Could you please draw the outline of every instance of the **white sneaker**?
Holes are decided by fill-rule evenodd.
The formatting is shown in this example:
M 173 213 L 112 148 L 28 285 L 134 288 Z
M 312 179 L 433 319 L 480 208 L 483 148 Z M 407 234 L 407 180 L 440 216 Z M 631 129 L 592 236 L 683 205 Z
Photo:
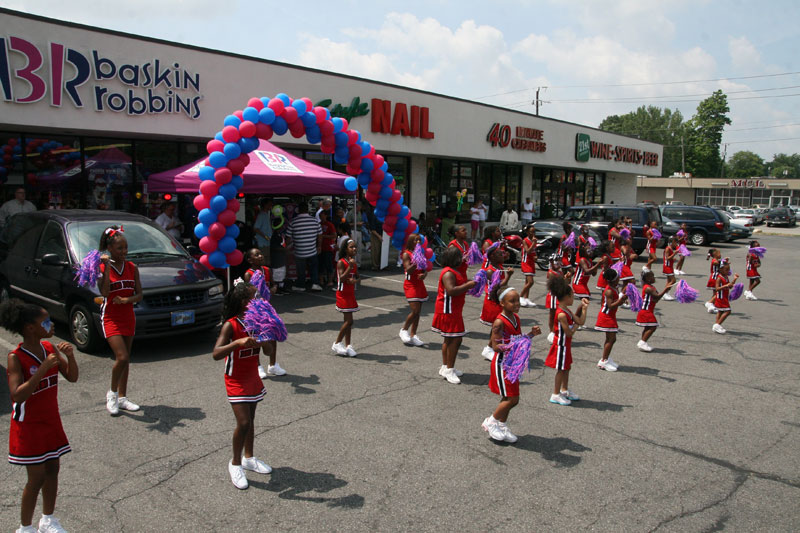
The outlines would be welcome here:
M 648 343 L 642 340 L 638 340 L 637 346 L 640 351 L 647 352 L 652 352 L 652 347 L 650 347 Z
M 341 342 L 339 343 L 333 343 L 332 347 L 332 351 L 336 353 L 338 355 L 347 355 L 347 350 L 345 346 Z
M 410 340 L 411 344 L 415 346 L 422 346 L 426 343 L 420 339 L 417 335 L 414 335 Z
M 749 299 L 755 301 L 759 300 L 758 299 L 751 291 Z
M 245 470 L 252 471 L 261 474 L 268 474 L 272 472 L 272 468 L 267 464 L 260 460 L 254 457 L 247 458 L 243 456 L 241 463 L 241 467 Z
M 411 337 L 408 331 L 404 329 L 400 329 L 399 336 L 401 340 L 404 344 L 409 344 L 411 341 Z
M 552 343 L 554 340 L 554 332 L 550 332 L 547 337 L 547 341 L 548 343 Z
M 118 397 L 118 409 L 134 412 L 140 410 L 140 406 L 129 400 L 125 397 Z
M 651 270 L 646 266 L 642 266 L 642 272 L 648 272 Z
M 286 374 L 286 372 L 276 361 L 276 365 L 269 365 L 267 370 L 267 374 L 277 376 L 282 376 Z
M 551 394 L 549 401 L 556 404 L 563 405 L 570 405 L 571 401 L 560 394 Z
M 42 516 L 39 523 L 38 530 L 39 533 L 66 533 L 66 530 L 62 527 L 57 519 L 51 515 L 48 517 Z M 33 531 L 37 531 L 34 528 Z
M 306 291 L 305 287 L 302 287 L 298 285 L 293 285 L 292 288 L 293 291 L 300 292 L 304 292 Z
M 492 361 L 494 357 L 494 350 L 488 345 L 483 348 L 481 355 L 486 359 L 490 361 Z
M 249 485 L 242 466 L 237 466 L 232 464 L 232 462 L 229 462 L 228 468 L 231 480 L 235 487 L 241 490 L 247 489 Z
M 663 299 L 667 301 L 673 301 L 676 299 L 670 294 L 668 293 L 664 295 Z
M 716 311 L 714 304 L 710 302 L 705 302 L 705 304 L 704 304 L 706 308 L 708 313 L 715 313 Z
M 600 369 L 612 372 L 617 370 L 615 363 L 610 359 L 598 361 L 597 366 Z
M 501 441 L 505 441 L 505 435 L 502 429 L 498 426 L 498 422 L 491 416 L 486 418 L 483 422 L 481 426 L 484 430 L 488 432 L 489 436 L 492 440 Z
M 443 376 L 449 383 L 454 384 L 460 384 L 461 381 L 453 368 L 447 368 L 443 374 Z
M 516 442 L 519 438 L 514 434 L 512 433 L 505 423 L 501 422 L 497 422 L 497 426 L 499 427 L 503 434 L 503 440 L 507 442 L 512 443 Z
M 715 323 L 712 327 L 713 331 L 719 334 L 725 334 L 726 330 L 719 324 Z
M 109 413 L 113 416 L 119 415 L 119 409 L 118 394 L 109 390 L 107 393 L 106 407 Z
M 16 530 L 16 533 L 38 533 L 38 529 L 31 525 L 27 526 L 23 526 L 19 525 L 21 526 Z
M 264 369 L 262 365 L 258 365 L 258 374 L 260 379 L 264 379 L 267 378 L 267 373 L 265 369 Z
M 311 286 L 311 290 L 317 292 L 318 292 L 323 290 L 321 286 L 318 284 L 314 284 Z
M 350 357 L 354 357 L 358 354 L 357 353 L 353 347 L 352 345 L 348 345 L 347 347 L 346 345 L 345 351 L 346 355 Z
M 626 309 L 630 309 L 630 304 L 626 302 L 621 305 L 622 308 Z
M 575 393 L 570 390 L 562 390 L 560 393 L 562 397 L 563 397 L 571 401 L 579 401 L 580 397 Z
M 444 377 L 444 374 L 447 369 L 446 365 L 442 365 L 439 370 L 438 372 L 439 376 Z

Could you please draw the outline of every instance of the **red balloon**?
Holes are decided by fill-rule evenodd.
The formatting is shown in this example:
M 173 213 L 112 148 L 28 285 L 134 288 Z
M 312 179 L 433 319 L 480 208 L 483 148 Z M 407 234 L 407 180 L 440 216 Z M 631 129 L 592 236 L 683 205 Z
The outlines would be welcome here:
M 222 223 L 220 219 L 222 215 L 218 216 L 218 221 L 213 223 L 209 226 L 208 235 L 212 240 L 217 241 L 225 237 L 226 233 L 226 226 L 228 225 Z
M 237 110 L 235 111 L 234 111 L 233 115 L 240 119 L 242 121 L 244 120 L 243 115 L 243 111 L 241 110 Z
M 385 232 L 390 235 L 394 233 L 395 229 L 395 225 L 391 225 L 385 222 L 384 223 L 382 227 Z
M 208 260 L 208 256 L 204 254 L 200 257 L 199 261 L 202 265 L 211 270 L 213 268 L 210 264 Z
M 372 170 L 370 174 L 372 179 L 378 181 L 382 181 L 384 176 L 384 172 L 378 168 L 376 168 Z
M 253 137 L 256 133 L 256 128 L 255 124 L 249 121 L 245 121 L 240 124 L 238 129 L 241 136 L 246 138 Z
M 280 115 L 283 111 L 285 107 L 283 101 L 277 98 L 271 98 L 267 106 L 274 111 L 276 115 Z
M 409 228 L 411 233 L 414 233 L 417 228 L 417 224 L 415 221 L 411 220 L 408 227 Z
M 319 106 L 313 109 L 313 113 L 315 114 L 316 118 L 316 122 L 319 126 L 322 122 L 326 120 L 327 114 L 327 109 L 323 107 Z
M 374 182 L 370 183 L 367 189 L 370 192 L 376 195 L 379 194 L 380 191 L 382 187 L 383 186 L 379 183 Z
M 237 158 L 243 165 L 247 166 L 250 162 L 250 158 L 249 154 L 243 153 Z
M 358 140 L 358 133 L 355 132 L 357 131 L 351 130 L 347 130 L 346 132 L 348 136 L 348 146 L 353 147 Z
M 260 98 L 254 97 L 250 99 L 249 99 L 247 103 L 247 107 L 252 107 L 260 111 L 264 107 L 263 103 Z
M 232 252 L 226 255 L 226 261 L 229 265 L 234 266 L 241 264 L 243 260 L 243 253 L 237 249 Z
M 224 168 L 217 169 L 214 174 L 216 184 L 219 186 L 224 185 L 230 182 L 232 178 L 233 174 L 229 168 L 223 167 Z
M 225 227 L 233 225 L 236 221 L 236 213 L 230 210 L 226 209 L 225 211 L 221 212 L 218 216 L 218 222 L 224 225 Z M 209 227 L 209 234 L 211 234 L 211 231 Z
M 256 136 L 261 139 L 268 140 L 272 137 L 274 132 L 270 126 L 259 122 L 256 126 Z
M 241 206 L 240 201 L 236 198 L 232 198 L 232 199 L 228 201 L 226 209 L 234 212 L 235 214 L 239 210 Z
M 330 120 L 325 120 L 319 125 L 320 131 L 323 137 L 333 135 L 334 133 L 334 126 Z
M 221 141 L 217 139 L 213 139 L 207 143 L 207 150 L 208 154 L 218 151 L 222 152 L 225 144 Z
M 320 151 L 324 153 L 331 154 L 335 152 L 335 145 L 333 144 L 327 144 L 321 143 L 320 147 Z
M 284 108 L 283 117 L 285 121 L 286 119 L 287 124 L 292 124 L 298 119 L 298 115 L 297 111 L 294 107 L 290 106 Z
M 365 194 L 365 198 L 368 202 L 370 205 L 375 206 L 378 198 L 379 198 L 378 194 L 376 193 L 371 192 L 368 190 Z
M 342 129 L 341 131 L 345 131 L 346 132 L 348 130 L 349 124 L 346 118 L 341 118 L 341 120 L 343 124 Z
M 335 138 L 333 134 L 328 134 L 330 135 L 326 135 L 322 136 L 320 145 L 331 147 L 335 149 L 336 145 L 335 144 Z
M 402 195 L 401 191 L 394 189 L 390 198 L 390 202 L 393 203 L 398 203 Z
M 237 142 L 241 137 L 238 129 L 234 126 L 225 126 L 222 131 L 222 136 L 225 142 L 232 143 Z
M 358 158 L 360 161 L 362 155 L 361 146 L 356 144 L 353 144 L 349 146 L 350 159 L 351 158 Z
M 373 160 L 375 165 L 375 168 L 380 168 L 383 164 L 385 160 L 383 156 L 379 154 L 376 154 Z
M 201 210 L 209 207 L 209 199 L 201 194 L 196 196 L 193 200 L 193 205 L 197 211 L 201 211 Z
M 295 138 L 302 138 L 305 134 L 305 128 L 302 122 L 298 120 L 292 123 L 289 127 L 290 134 Z
M 385 217 L 384 222 L 386 224 L 388 224 L 393 227 L 396 226 L 397 220 L 398 220 L 397 216 L 393 215 L 390 214 Z
M 387 210 L 387 214 L 397 216 L 401 211 L 402 210 L 402 206 L 398 203 L 396 202 L 392 202 L 389 206 Z
M 299 99 L 304 102 L 306 105 L 306 111 L 308 112 L 312 112 L 313 110 L 313 103 L 311 99 L 307 97 L 303 97 Z
M 426 248 L 425 251 L 425 255 L 427 259 L 431 259 L 433 255 L 433 250 L 430 248 Z
M 215 181 L 211 180 L 205 180 L 201 182 L 199 189 L 202 195 L 210 199 L 211 198 L 218 194 L 219 186 Z
M 203 252 L 208 253 L 212 253 L 217 249 L 218 245 L 218 241 L 208 236 L 200 239 L 199 243 L 199 247 Z
M 17 139 L 15 138 L 9 138 L 7 144 L 13 147 L 17 145 Z
M 233 175 L 241 175 L 244 170 L 245 166 L 240 160 L 236 159 L 227 162 L 227 168 L 231 171 Z

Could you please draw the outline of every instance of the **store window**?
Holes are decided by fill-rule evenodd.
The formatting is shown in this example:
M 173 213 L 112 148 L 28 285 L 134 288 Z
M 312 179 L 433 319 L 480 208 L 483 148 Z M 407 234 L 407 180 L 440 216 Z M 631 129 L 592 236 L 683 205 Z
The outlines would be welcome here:
M 0 201 L 4 202 L 14 197 L 14 190 L 19 186 L 24 185 L 23 160 L 24 147 L 22 136 L 11 132 L 0 131 L 0 183 L 4 183 L 2 194 L 0 197 Z
M 149 175 L 174 169 L 180 165 L 195 161 L 197 157 L 183 163 L 179 161 L 179 143 L 151 141 L 144 142 L 136 141 L 135 146 L 136 170 L 136 177 L 132 202 L 132 211 L 137 212 L 151 218 L 157 217 L 161 211 L 161 205 L 164 201 L 162 193 L 154 193 L 144 194 L 145 190 L 143 186 Z
M 85 188 L 85 175 L 82 169 L 80 142 L 77 137 L 44 135 L 38 136 L 26 136 L 22 137 L 24 145 L 23 170 L 29 192 L 28 199 L 40 209 L 47 208 L 73 208 L 82 207 L 82 195 Z
M 397 189 L 403 193 L 405 205 L 410 205 L 410 162 L 408 157 L 391 155 L 384 158 L 388 165 L 388 171 L 393 175 Z M 418 214 L 411 214 L 416 217 Z
M 84 142 L 85 166 L 86 177 L 85 202 L 86 207 L 91 209 L 131 211 L 132 203 L 134 178 L 132 168 L 132 145 L 131 141 L 113 139 L 85 138 Z

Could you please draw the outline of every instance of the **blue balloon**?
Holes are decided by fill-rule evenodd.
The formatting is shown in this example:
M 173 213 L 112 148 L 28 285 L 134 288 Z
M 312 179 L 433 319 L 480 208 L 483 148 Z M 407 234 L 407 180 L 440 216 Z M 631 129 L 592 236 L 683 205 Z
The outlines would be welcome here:
M 241 138 L 237 143 L 240 148 L 242 153 L 249 153 L 258 148 L 259 144 L 259 139 L 256 137 L 251 137 L 247 138 Z
M 223 149 L 224 154 L 229 160 L 237 158 L 241 155 L 242 151 L 240 147 L 237 143 L 227 143 Z
M 387 187 L 382 187 L 379 193 L 380 198 L 385 199 L 387 200 L 391 198 L 393 191 L 390 187 L 386 186 Z
M 201 181 L 211 180 L 215 180 L 215 168 L 208 166 L 203 166 L 198 170 L 199 177 Z
M 224 253 L 219 250 L 217 250 L 208 255 L 208 260 L 211 265 L 216 268 L 224 268 L 227 266 L 226 257 Z
M 227 227 L 226 230 L 226 236 L 235 239 L 239 236 L 240 232 L 240 231 L 239 227 L 235 224 L 232 225 Z
M 276 117 L 275 113 L 272 109 L 268 107 L 264 107 L 263 109 L 259 111 L 259 116 L 260 122 L 267 125 L 271 125 L 274 121 Z
M 240 176 L 233 176 L 233 177 L 229 183 L 231 185 L 235 187 L 237 191 L 243 186 L 244 182 L 243 183 L 243 178 Z
M 225 142 L 221 132 L 217 132 L 214 137 L 215 139 L 220 141 Z
M 357 179 L 351 176 L 344 180 L 344 187 L 349 191 L 356 191 L 358 187 L 358 183 Z
M 391 242 L 392 242 L 392 246 L 398 250 L 403 248 L 404 243 L 403 239 L 395 239 L 393 238 Z
M 233 115 L 227 115 L 222 123 L 226 126 L 233 126 L 238 127 L 241 123 L 242 121 L 237 116 Z
M 252 107 L 246 107 L 243 111 L 243 118 L 248 121 L 255 123 L 258 123 L 259 119 L 260 119 L 259 112 L 256 108 Z
M 260 99 L 264 107 L 267 107 L 271 99 L 270 97 L 264 96 L 265 97 L 261 97 Z
M 380 168 L 384 173 L 388 171 L 388 163 L 384 161 Z
M 389 174 L 385 174 L 383 179 L 381 183 L 383 187 L 389 187 L 389 186 L 393 180 L 393 177 Z
M 210 154 L 208 159 L 211 166 L 215 168 L 222 168 L 228 163 L 228 159 L 223 152 L 216 151 Z
M 321 142 L 321 133 L 318 127 L 315 127 L 306 129 L 306 135 L 307 141 L 311 144 L 317 144 Z M 310 131 L 313 129 L 315 131 Z
M 336 147 L 346 147 L 349 140 L 349 138 L 347 134 L 343 132 L 339 132 L 334 135 L 335 143 Z
M 233 199 L 236 195 L 238 191 L 235 186 L 234 186 L 229 183 L 224 185 L 219 188 L 219 195 L 223 197 L 226 201 Z
M 297 110 L 298 114 L 298 116 L 302 116 L 303 115 L 307 112 L 307 108 L 306 103 L 302 100 L 298 100 L 293 101 L 291 105 Z
M 367 158 L 362 158 L 360 167 L 363 172 L 371 172 L 374 168 L 374 164 L 372 160 Z M 362 154 L 364 153 L 363 150 L 363 146 L 362 149 Z
M 413 233 L 415 234 L 419 234 L 420 228 L 418 224 L 415 228 Z M 237 226 L 232 226 L 235 227 Z
M 378 210 L 385 212 L 388 210 L 390 203 L 391 202 L 387 199 L 378 199 L 375 205 L 375 209 Z
M 236 247 L 236 243 L 235 239 L 227 236 L 224 236 L 218 243 L 218 250 L 226 254 L 232 252 Z
M 400 213 L 398 216 L 398 218 L 405 218 L 407 217 L 409 213 L 409 209 L 407 206 L 403 205 Z
M 335 152 L 334 155 L 334 160 L 337 164 L 344 165 L 348 163 L 349 159 L 349 157 L 339 152 Z
M 372 147 L 369 142 L 365 141 L 360 142 L 362 149 L 362 154 L 366 156 L 367 155 L 369 154 L 372 148 Z
M 287 106 L 291 105 L 291 100 L 289 96 L 284 93 L 278 93 L 275 97 L 283 102 L 285 106 Z
M 197 224 L 194 228 L 194 233 L 198 239 L 202 239 L 204 237 L 208 236 L 208 226 L 201 222 Z M 236 227 L 235 225 L 231 227 Z
M 19 154 L 22 152 L 22 148 L 21 145 L 15 145 L 12 150 L 14 154 Z
M 397 222 L 395 228 L 397 230 L 401 230 L 406 231 L 404 230 L 408 227 L 409 223 L 408 219 L 403 218 L 399 218 Z
M 217 214 L 212 211 L 207 207 L 199 212 L 198 216 L 198 220 L 204 225 L 209 226 L 214 223 L 217 219 Z
M 359 185 L 363 188 L 367 188 L 371 182 L 371 177 L 367 174 L 363 173 L 358 176 L 357 180 Z
M 312 127 L 316 125 L 316 115 L 311 112 L 306 112 L 299 116 L 301 121 L 308 131 L 308 128 Z
M 349 151 L 347 147 L 345 146 L 341 146 L 343 147 L 339 147 L 335 148 L 334 154 L 339 155 L 348 159 L 349 159 Z
M 286 121 L 281 117 L 276 117 L 272 124 L 272 128 L 275 134 L 280 135 L 285 134 L 288 130 L 288 125 Z
M 211 211 L 218 215 L 227 208 L 227 201 L 224 197 L 220 195 L 216 195 L 210 200 L 209 207 Z
M 405 232 L 402 230 L 398 229 L 397 225 L 395 228 L 395 232 L 393 234 L 393 239 L 401 239 L 401 240 L 405 238 Z M 399 219 L 398 222 L 399 224 Z
M 375 214 L 376 219 L 380 221 L 380 222 L 384 222 L 386 215 L 385 213 L 377 213 L 379 214 Z

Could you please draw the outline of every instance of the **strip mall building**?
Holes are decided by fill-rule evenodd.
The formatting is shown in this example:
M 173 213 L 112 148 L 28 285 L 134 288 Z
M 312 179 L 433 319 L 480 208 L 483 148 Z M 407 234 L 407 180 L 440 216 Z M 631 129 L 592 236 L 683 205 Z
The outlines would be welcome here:
M 12 186 L 25 185 L 38 206 L 99 207 L 151 214 L 160 197 L 147 193 L 146 176 L 194 161 L 205 155 L 205 144 L 222 126 L 223 118 L 255 96 L 272 96 L 281 91 L 295 98 L 306 97 L 345 118 L 384 156 L 414 215 L 457 211 L 457 190 L 468 189 L 467 204 L 480 195 L 490 207 L 489 220 L 497 220 L 506 204 L 518 205 L 529 196 L 545 216 L 567 206 L 601 202 L 636 203 L 637 176 L 660 176 L 663 146 L 571 123 L 370 80 L 104 30 L 0 9 L 0 178 L 6 178 L 6 198 Z M 277 145 L 318 164 L 337 169 L 329 155 L 289 134 L 272 139 Z M 457 216 L 467 218 L 468 208 Z

